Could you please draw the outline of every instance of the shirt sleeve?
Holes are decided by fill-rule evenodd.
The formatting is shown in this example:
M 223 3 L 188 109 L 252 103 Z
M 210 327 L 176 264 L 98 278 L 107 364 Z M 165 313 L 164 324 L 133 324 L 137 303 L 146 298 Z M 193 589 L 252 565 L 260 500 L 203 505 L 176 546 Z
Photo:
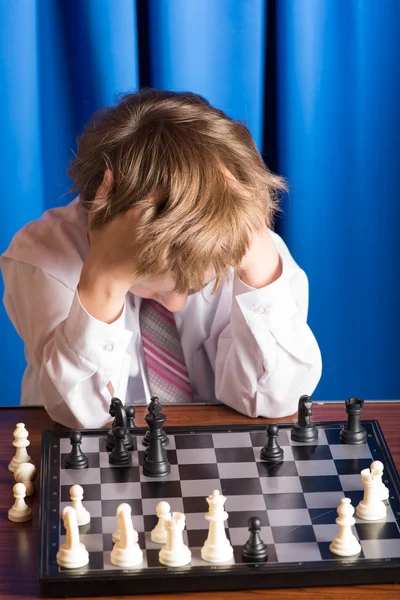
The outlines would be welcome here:
M 118 371 L 133 333 L 125 329 L 125 308 L 118 320 L 111 324 L 107 324 L 92 317 L 82 306 L 77 291 L 70 289 L 62 282 L 38 268 L 3 256 L 1 263 L 5 286 L 4 303 L 6 310 L 18 333 L 25 343 L 25 352 L 28 362 L 34 370 L 38 382 L 42 402 L 52 419 L 72 428 L 99 428 L 111 420 L 108 411 L 111 397 L 106 385 Z
M 235 275 L 230 322 L 217 336 L 214 355 L 210 359 L 214 364 L 216 399 L 249 416 L 276 418 L 287 416 L 296 412 L 299 397 L 303 394 L 313 394 L 321 375 L 322 365 L 320 350 L 315 338 L 307 323 L 308 301 L 308 280 L 304 271 L 300 269 L 288 255 L 287 259 L 281 257 L 283 269 L 281 276 L 273 283 L 261 289 L 255 289 L 248 286 Z

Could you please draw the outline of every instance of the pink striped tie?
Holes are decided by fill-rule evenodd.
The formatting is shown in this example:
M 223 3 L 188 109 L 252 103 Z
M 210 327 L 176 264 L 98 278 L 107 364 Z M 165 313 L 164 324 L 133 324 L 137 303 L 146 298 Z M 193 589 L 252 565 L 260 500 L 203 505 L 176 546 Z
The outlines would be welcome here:
M 173 314 L 161 304 L 151 299 L 142 299 L 139 319 L 142 339 L 148 374 L 151 395 L 159 397 L 161 403 L 188 403 L 194 400 L 180 341 Z

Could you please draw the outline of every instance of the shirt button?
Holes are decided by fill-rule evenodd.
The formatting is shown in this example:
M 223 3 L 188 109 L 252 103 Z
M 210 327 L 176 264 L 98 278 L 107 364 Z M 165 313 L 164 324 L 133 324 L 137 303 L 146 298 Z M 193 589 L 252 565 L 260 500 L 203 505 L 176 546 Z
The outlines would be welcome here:
M 262 306 L 258 306 L 255 310 L 256 313 L 259 314 L 265 314 L 266 310 L 266 308 Z
M 114 349 L 114 345 L 110 343 L 108 343 L 102 348 L 107 352 L 112 352 Z

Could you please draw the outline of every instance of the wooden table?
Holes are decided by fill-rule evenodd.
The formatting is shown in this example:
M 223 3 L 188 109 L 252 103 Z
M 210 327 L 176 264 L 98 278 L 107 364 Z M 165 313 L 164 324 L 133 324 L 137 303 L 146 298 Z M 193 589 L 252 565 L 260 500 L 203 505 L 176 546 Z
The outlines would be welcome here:
M 24 422 L 28 428 L 31 444 L 29 452 L 36 466 L 40 468 L 41 448 L 41 434 L 43 430 L 61 427 L 52 422 L 43 408 L 0 408 L 0 600 L 26 600 L 30 598 L 41 598 L 40 589 L 37 579 L 39 544 L 39 494 L 35 493 L 28 501 L 33 510 L 33 520 L 24 524 L 16 524 L 9 521 L 7 517 L 8 510 L 13 504 L 12 487 L 14 480 L 7 468 L 8 464 L 14 453 L 12 445 L 12 433 L 17 422 Z M 304 600 L 329 599 L 391 600 L 400 599 L 400 585 L 383 585 L 377 585 L 288 589 L 260 590 L 218 592 L 214 593 L 176 594 L 164 596 L 167 600 L 252 600 L 270 599 L 291 600 L 300 598 Z M 269 420 L 263 419 L 251 420 L 225 407 L 169 407 L 164 409 L 168 417 L 168 425 L 198 425 L 262 423 Z M 400 403 L 366 403 L 363 415 L 365 419 L 378 419 L 398 470 L 400 470 Z M 346 420 L 346 415 L 343 404 L 314 404 L 313 421 Z M 144 407 L 138 407 L 136 425 L 144 426 Z M 160 600 L 161 595 L 129 596 L 136 600 Z M 287 422 L 296 420 L 294 416 L 280 420 Z M 115 596 L 116 599 L 122 600 L 128 596 Z

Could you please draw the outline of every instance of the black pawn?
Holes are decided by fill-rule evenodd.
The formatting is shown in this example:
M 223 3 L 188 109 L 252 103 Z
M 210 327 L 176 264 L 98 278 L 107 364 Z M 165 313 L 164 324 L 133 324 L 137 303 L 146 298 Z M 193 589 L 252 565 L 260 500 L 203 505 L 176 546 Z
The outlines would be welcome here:
M 268 549 L 266 544 L 264 544 L 260 537 L 261 525 L 260 519 L 256 517 L 251 517 L 248 521 L 248 525 L 250 536 L 242 550 L 242 557 L 245 562 L 256 562 L 265 561 L 268 556 Z
M 364 401 L 358 398 L 348 398 L 345 402 L 346 411 L 348 416 L 347 423 L 340 433 L 340 438 L 343 443 L 350 444 L 361 444 L 366 442 L 367 438 L 367 433 L 361 423 L 361 413 L 363 409 Z
M 66 456 L 65 461 L 65 467 L 72 469 L 80 469 L 88 467 L 88 459 L 83 453 L 80 447 L 82 440 L 82 435 L 80 431 L 72 431 L 69 438 L 72 446 L 70 453 Z
M 134 417 L 135 419 L 135 414 L 136 410 L 134 405 L 127 405 L 126 407 L 125 405 L 125 409 L 127 420 L 127 425 L 128 429 L 131 429 L 135 428 Z
M 130 451 L 125 447 L 124 440 L 126 433 L 126 428 L 120 427 L 116 427 L 114 431 L 115 444 L 109 456 L 109 463 L 117 465 L 129 465 L 132 461 L 132 455 Z
M 261 450 L 260 456 L 263 461 L 273 463 L 281 461 L 283 458 L 284 453 L 282 448 L 278 445 L 277 439 L 279 428 L 277 425 L 272 424 L 267 426 L 267 432 L 268 438 L 267 443 Z
M 159 478 L 168 475 L 171 471 L 171 467 L 167 457 L 166 451 L 162 443 L 162 434 L 161 430 L 166 417 L 164 414 L 160 414 L 156 419 L 150 414 L 146 414 L 145 419 L 150 427 L 149 432 L 150 442 L 145 454 L 145 458 L 143 466 L 143 474 L 148 477 L 152 477 Z

